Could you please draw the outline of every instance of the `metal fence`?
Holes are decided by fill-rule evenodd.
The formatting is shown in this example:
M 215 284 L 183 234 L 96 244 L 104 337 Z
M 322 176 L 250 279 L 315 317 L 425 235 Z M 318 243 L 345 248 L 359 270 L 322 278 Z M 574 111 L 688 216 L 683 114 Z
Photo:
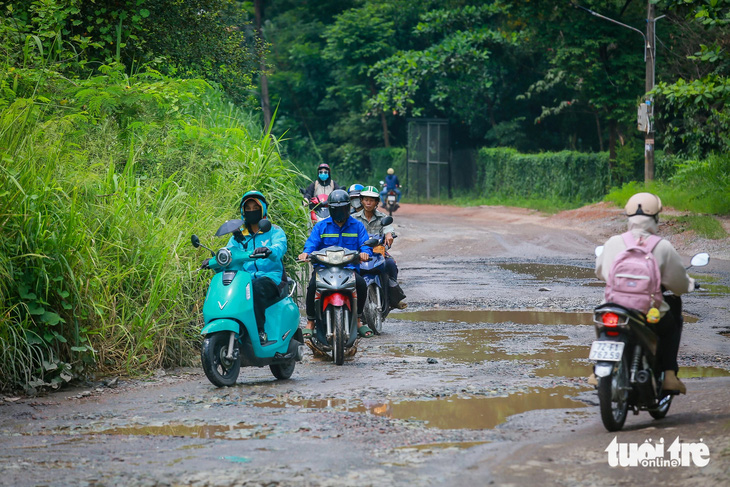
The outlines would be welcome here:
M 451 158 L 449 124 L 447 119 L 408 119 L 408 126 L 407 165 L 406 174 L 408 185 L 407 191 L 409 198 L 419 199 L 446 198 L 451 196 L 451 183 L 450 162 Z

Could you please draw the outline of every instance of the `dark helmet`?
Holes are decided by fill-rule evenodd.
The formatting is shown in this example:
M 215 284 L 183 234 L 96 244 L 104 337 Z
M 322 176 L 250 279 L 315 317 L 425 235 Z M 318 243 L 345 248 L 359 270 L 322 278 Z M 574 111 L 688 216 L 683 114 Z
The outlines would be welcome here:
M 332 220 L 338 223 L 343 223 L 349 217 L 350 197 L 346 191 L 339 189 L 331 193 L 328 198 L 328 204 Z
M 329 172 L 330 172 L 330 168 L 328 164 L 324 163 L 321 163 L 318 167 L 318 173 L 319 171 L 320 170 L 325 169 Z

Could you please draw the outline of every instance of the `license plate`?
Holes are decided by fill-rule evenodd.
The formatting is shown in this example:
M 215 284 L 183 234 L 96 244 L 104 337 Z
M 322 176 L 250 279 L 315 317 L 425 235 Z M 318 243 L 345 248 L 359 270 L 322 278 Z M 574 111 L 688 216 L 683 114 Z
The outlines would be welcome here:
M 624 342 L 610 341 L 594 341 L 592 344 L 589 355 L 589 360 L 600 361 L 619 361 L 621 358 L 625 344 Z

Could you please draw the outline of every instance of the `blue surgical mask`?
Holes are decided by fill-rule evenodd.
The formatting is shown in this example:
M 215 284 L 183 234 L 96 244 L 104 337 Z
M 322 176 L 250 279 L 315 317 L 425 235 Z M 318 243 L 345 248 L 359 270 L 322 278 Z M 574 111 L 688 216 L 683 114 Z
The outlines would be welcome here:
M 319 173 L 318 176 L 321 181 L 326 181 L 329 177 L 329 173 L 323 172 L 321 173 Z

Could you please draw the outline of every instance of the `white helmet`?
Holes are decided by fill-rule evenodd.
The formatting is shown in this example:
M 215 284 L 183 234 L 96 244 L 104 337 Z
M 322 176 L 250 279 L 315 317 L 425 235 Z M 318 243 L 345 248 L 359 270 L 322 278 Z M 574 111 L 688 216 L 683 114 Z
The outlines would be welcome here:
M 361 198 L 364 197 L 371 197 L 379 199 L 380 198 L 380 194 L 374 186 L 366 186 L 361 190 L 360 194 Z
M 625 207 L 626 214 L 630 217 L 637 215 L 654 216 L 656 219 L 658 215 L 662 210 L 662 204 L 660 198 L 652 193 L 645 192 L 633 195 L 628 201 Z

